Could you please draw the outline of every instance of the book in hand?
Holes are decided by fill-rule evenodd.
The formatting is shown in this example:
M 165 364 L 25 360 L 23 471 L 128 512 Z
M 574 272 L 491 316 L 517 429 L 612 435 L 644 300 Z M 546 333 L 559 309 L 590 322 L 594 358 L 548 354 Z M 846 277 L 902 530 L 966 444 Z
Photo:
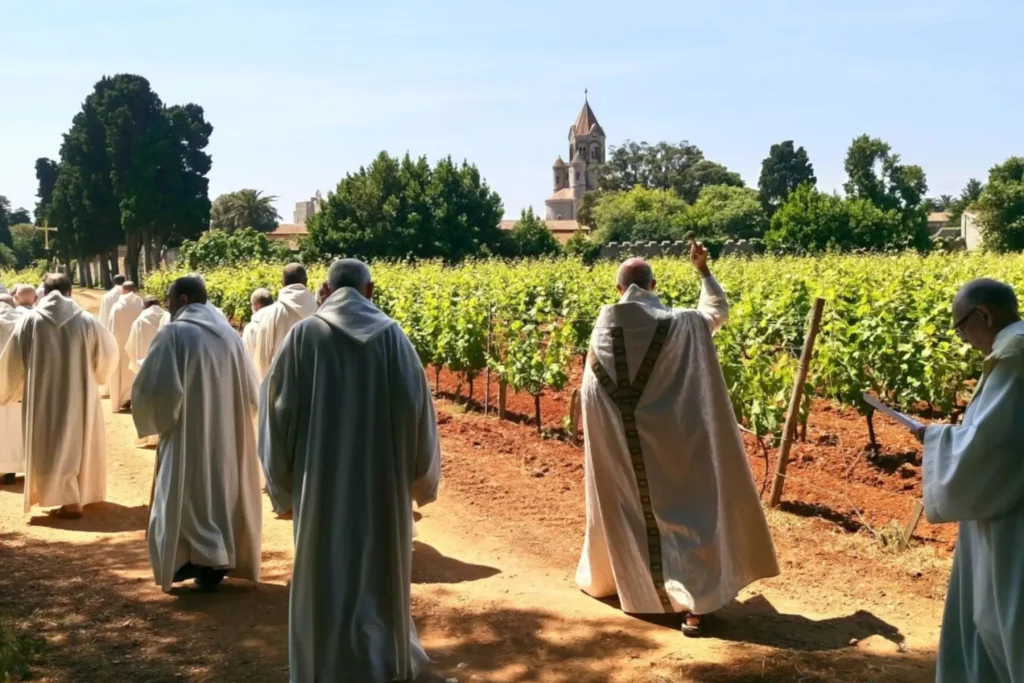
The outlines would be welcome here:
M 865 392 L 862 397 L 868 404 L 878 411 L 883 413 L 910 430 L 915 431 L 925 426 L 916 420 L 885 405 L 879 398 L 872 394 Z

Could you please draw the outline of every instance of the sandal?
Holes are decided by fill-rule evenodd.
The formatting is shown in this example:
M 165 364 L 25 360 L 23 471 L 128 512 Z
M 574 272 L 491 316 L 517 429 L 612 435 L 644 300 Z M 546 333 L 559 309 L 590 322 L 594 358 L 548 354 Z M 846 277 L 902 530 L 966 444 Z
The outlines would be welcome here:
M 687 637 L 699 637 L 703 635 L 704 617 L 685 611 L 681 629 L 682 634 Z
M 67 510 L 65 506 L 61 506 L 61 507 L 47 511 L 47 514 L 53 518 L 65 520 L 77 520 L 82 518 L 83 514 L 80 512 L 74 512 Z

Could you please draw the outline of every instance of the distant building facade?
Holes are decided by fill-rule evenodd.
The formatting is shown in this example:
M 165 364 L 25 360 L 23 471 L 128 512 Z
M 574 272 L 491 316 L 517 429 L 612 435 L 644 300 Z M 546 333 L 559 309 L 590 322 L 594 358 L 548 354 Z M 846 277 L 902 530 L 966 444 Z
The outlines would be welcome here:
M 961 220 L 961 235 L 965 243 L 968 250 L 974 250 L 980 248 L 983 244 L 983 237 L 978 214 L 969 210 L 963 212 Z
M 586 98 L 583 107 L 569 130 L 569 160 L 567 164 L 560 155 L 552 166 L 554 194 L 546 200 L 546 219 L 553 221 L 576 220 L 580 204 L 586 191 L 598 189 L 598 172 L 606 159 L 606 136 Z
M 319 189 L 313 198 L 308 201 L 298 202 L 296 203 L 293 215 L 293 224 L 303 225 L 311 218 L 320 211 L 322 199 Z

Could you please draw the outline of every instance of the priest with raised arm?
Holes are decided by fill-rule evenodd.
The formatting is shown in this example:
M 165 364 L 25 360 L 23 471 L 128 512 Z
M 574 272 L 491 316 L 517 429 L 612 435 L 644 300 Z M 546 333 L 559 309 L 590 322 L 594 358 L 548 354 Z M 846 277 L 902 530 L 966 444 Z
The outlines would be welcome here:
M 599 599 L 618 595 L 623 611 L 634 614 L 683 613 L 682 628 L 685 635 L 699 635 L 705 617 L 728 605 L 745 586 L 757 580 L 777 575 L 779 571 L 767 524 L 756 491 L 712 337 L 728 318 L 727 294 L 710 274 L 707 250 L 694 241 L 689 258 L 703 280 L 697 309 L 669 309 L 655 295 L 656 280 L 649 264 L 632 258 L 621 265 L 616 279 L 620 302 L 601 309 L 592 338 L 581 390 L 585 442 L 586 535 L 576 583 L 587 593 Z
M 412 502 L 422 506 L 436 499 L 440 470 L 440 451 L 432 399 L 422 365 L 409 339 L 396 322 L 373 305 L 373 285 L 368 267 L 360 261 L 345 258 L 330 265 L 328 280 L 330 295 L 316 314 L 296 325 L 285 340 L 260 391 L 260 448 L 273 507 L 280 514 L 294 509 L 295 556 L 290 601 L 290 658 L 292 683 L 379 683 L 414 680 L 427 658 L 418 641 L 410 613 Z
M 25 459 L 22 440 L 22 410 L 19 402 L 0 407 L 0 485 L 12 485 L 16 483 L 16 473 L 24 472 Z M 0 352 L 14 334 L 17 325 L 21 318 L 15 311 L 13 298 L 4 289 L 0 294 Z
M 0 407 L 21 401 L 26 477 L 24 495 L 26 513 L 35 505 L 58 508 L 49 512 L 53 516 L 72 519 L 82 517 L 84 505 L 104 501 L 106 492 L 106 447 L 104 419 L 97 386 L 106 382 L 117 361 L 116 342 L 102 324 L 71 299 L 72 286 L 69 278 L 62 274 L 50 274 L 44 280 L 44 295 L 36 307 L 26 313 L 10 339 L 0 352 Z
M 957 335 L 985 356 L 982 374 L 961 425 L 931 425 L 919 429 L 916 436 L 924 442 L 923 483 L 925 513 L 931 523 L 959 523 L 959 533 L 943 620 L 938 657 L 938 683 L 1024 683 L 1024 445 L 1024 323 L 1020 318 L 1017 296 L 1008 284 L 981 278 L 962 286 L 952 304 L 953 325 Z
M 156 583 L 166 592 L 176 583 L 194 579 L 201 589 L 214 590 L 227 575 L 258 582 L 260 573 L 262 514 L 254 419 L 259 391 L 239 335 L 208 306 L 205 285 L 198 278 L 184 277 L 175 281 L 167 293 L 172 321 L 158 333 L 132 388 L 133 417 L 140 439 L 158 434 L 157 469 L 148 533 L 149 553 Z
M 143 300 L 137 293 L 137 288 L 134 282 L 126 281 L 121 286 L 122 295 L 111 309 L 107 321 L 107 328 L 116 339 L 119 353 L 117 366 L 111 376 L 109 387 L 112 412 L 119 412 L 131 402 L 132 385 L 136 373 L 131 367 L 131 357 L 127 349 L 128 340 L 134 323 L 144 310 Z
M 307 272 L 301 264 L 291 263 L 284 267 L 282 279 L 283 285 L 278 294 L 278 301 L 262 312 L 256 330 L 255 348 L 253 357 L 257 375 L 261 380 L 267 373 L 288 332 L 298 323 L 314 314 L 317 310 L 317 303 L 315 297 L 307 288 Z

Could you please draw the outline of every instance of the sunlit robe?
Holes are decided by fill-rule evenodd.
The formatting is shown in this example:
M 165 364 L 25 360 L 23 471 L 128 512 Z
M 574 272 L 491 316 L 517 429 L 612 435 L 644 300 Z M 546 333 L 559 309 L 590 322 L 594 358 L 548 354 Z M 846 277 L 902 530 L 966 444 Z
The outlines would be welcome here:
M 122 295 L 112 308 L 107 318 L 107 328 L 115 337 L 119 352 L 117 365 L 109 380 L 109 387 L 112 411 L 119 411 L 131 398 L 131 390 L 135 375 L 131 367 L 131 357 L 126 348 L 133 324 L 144 309 L 143 300 L 135 292 Z

